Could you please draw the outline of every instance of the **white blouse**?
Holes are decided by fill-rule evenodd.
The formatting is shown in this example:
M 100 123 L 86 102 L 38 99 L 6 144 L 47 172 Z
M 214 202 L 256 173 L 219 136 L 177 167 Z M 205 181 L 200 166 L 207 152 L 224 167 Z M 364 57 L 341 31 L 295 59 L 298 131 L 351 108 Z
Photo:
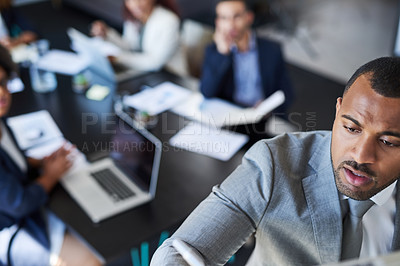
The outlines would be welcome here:
M 141 51 L 139 51 L 140 45 L 140 27 L 131 21 L 125 21 L 123 25 L 123 33 L 121 36 L 115 29 L 109 28 L 107 34 L 107 40 L 113 43 L 123 50 L 117 57 L 117 62 L 130 67 L 143 71 L 155 71 L 159 70 L 165 66 L 168 66 L 170 62 L 178 62 L 174 58 L 180 52 L 180 18 L 171 11 L 160 6 L 156 6 L 144 26 L 141 41 Z

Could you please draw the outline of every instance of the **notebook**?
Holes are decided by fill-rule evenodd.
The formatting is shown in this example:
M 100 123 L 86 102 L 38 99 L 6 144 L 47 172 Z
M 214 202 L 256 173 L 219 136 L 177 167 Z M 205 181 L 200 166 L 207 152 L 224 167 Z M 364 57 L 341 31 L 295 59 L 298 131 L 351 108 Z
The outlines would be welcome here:
M 136 77 L 145 73 L 146 72 L 130 68 L 130 67 L 119 64 L 111 64 L 110 62 L 101 50 L 100 46 L 93 39 L 89 37 L 74 28 L 70 28 L 66 31 L 68 35 L 71 40 L 71 45 L 74 50 L 80 55 L 88 60 L 89 64 L 89 69 L 95 73 L 101 76 L 110 81 L 115 82 L 121 82 L 131 78 Z
M 106 145 L 101 148 L 103 153 L 105 149 L 109 155 L 104 158 L 88 164 L 82 164 L 75 162 L 72 168 L 61 180 L 61 184 L 72 197 L 88 215 L 93 222 L 98 222 L 132 208 L 150 201 L 154 198 L 156 190 L 160 162 L 162 149 L 162 144 L 156 137 L 143 128 L 137 127 L 121 115 L 117 119 L 111 140 Z

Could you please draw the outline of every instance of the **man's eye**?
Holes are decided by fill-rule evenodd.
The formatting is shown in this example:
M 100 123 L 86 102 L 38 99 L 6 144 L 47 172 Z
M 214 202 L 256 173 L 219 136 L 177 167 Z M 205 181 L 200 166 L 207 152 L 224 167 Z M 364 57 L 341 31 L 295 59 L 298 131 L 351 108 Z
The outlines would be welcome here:
M 383 139 L 381 139 L 381 142 L 385 145 L 389 147 L 399 147 L 399 145 L 395 144 Z
M 345 129 L 351 133 L 358 133 L 359 131 L 359 130 L 346 126 L 344 126 Z

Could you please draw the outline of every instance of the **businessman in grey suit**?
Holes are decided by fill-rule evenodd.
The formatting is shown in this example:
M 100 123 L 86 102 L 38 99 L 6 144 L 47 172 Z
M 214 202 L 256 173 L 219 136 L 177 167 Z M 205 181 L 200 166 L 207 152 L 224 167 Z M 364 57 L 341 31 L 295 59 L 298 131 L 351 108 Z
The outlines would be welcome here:
M 170 239 L 166 240 L 153 256 L 152 265 L 188 265 L 172 245 L 174 239 L 179 239 L 190 245 L 203 258 L 205 265 L 224 265 L 253 233 L 256 240 L 255 248 L 247 265 L 312 265 L 336 262 L 350 258 L 367 257 L 385 254 L 400 249 L 400 195 L 398 181 L 400 173 L 400 58 L 385 57 L 376 59 L 360 67 L 348 82 L 342 97 L 337 99 L 335 119 L 332 132 L 324 131 L 284 134 L 272 139 L 259 141 L 246 153 L 240 166 L 221 184 L 214 187 L 211 193 L 192 213 Z M 345 225 L 352 202 L 359 204 L 371 202 L 371 206 L 362 218 L 362 230 L 350 237 Z M 360 236 L 359 248 L 351 242 Z M 351 256 L 346 255 L 355 251 Z

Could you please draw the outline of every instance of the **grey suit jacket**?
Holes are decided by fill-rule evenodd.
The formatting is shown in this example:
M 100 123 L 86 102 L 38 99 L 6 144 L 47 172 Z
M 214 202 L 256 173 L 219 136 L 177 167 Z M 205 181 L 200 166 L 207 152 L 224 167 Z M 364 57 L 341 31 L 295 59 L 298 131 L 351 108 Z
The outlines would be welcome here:
M 244 243 L 248 237 L 255 233 L 256 247 L 247 265 L 313 265 L 339 261 L 341 253 L 342 231 L 342 218 L 339 196 L 334 180 L 330 151 L 331 133 L 327 131 L 311 132 L 282 135 L 270 140 L 264 140 L 255 144 L 246 154 L 241 165 L 220 185 L 214 187 L 211 194 L 197 207 L 170 239 L 166 240 L 153 256 L 152 265 L 186 265 L 171 245 L 172 238 L 180 238 L 196 248 L 204 258 L 207 265 L 223 265 Z M 399 229 L 400 225 L 400 212 L 396 211 L 395 228 L 392 250 L 400 249 Z M 400 195 L 398 185 L 396 207 L 400 210 Z

